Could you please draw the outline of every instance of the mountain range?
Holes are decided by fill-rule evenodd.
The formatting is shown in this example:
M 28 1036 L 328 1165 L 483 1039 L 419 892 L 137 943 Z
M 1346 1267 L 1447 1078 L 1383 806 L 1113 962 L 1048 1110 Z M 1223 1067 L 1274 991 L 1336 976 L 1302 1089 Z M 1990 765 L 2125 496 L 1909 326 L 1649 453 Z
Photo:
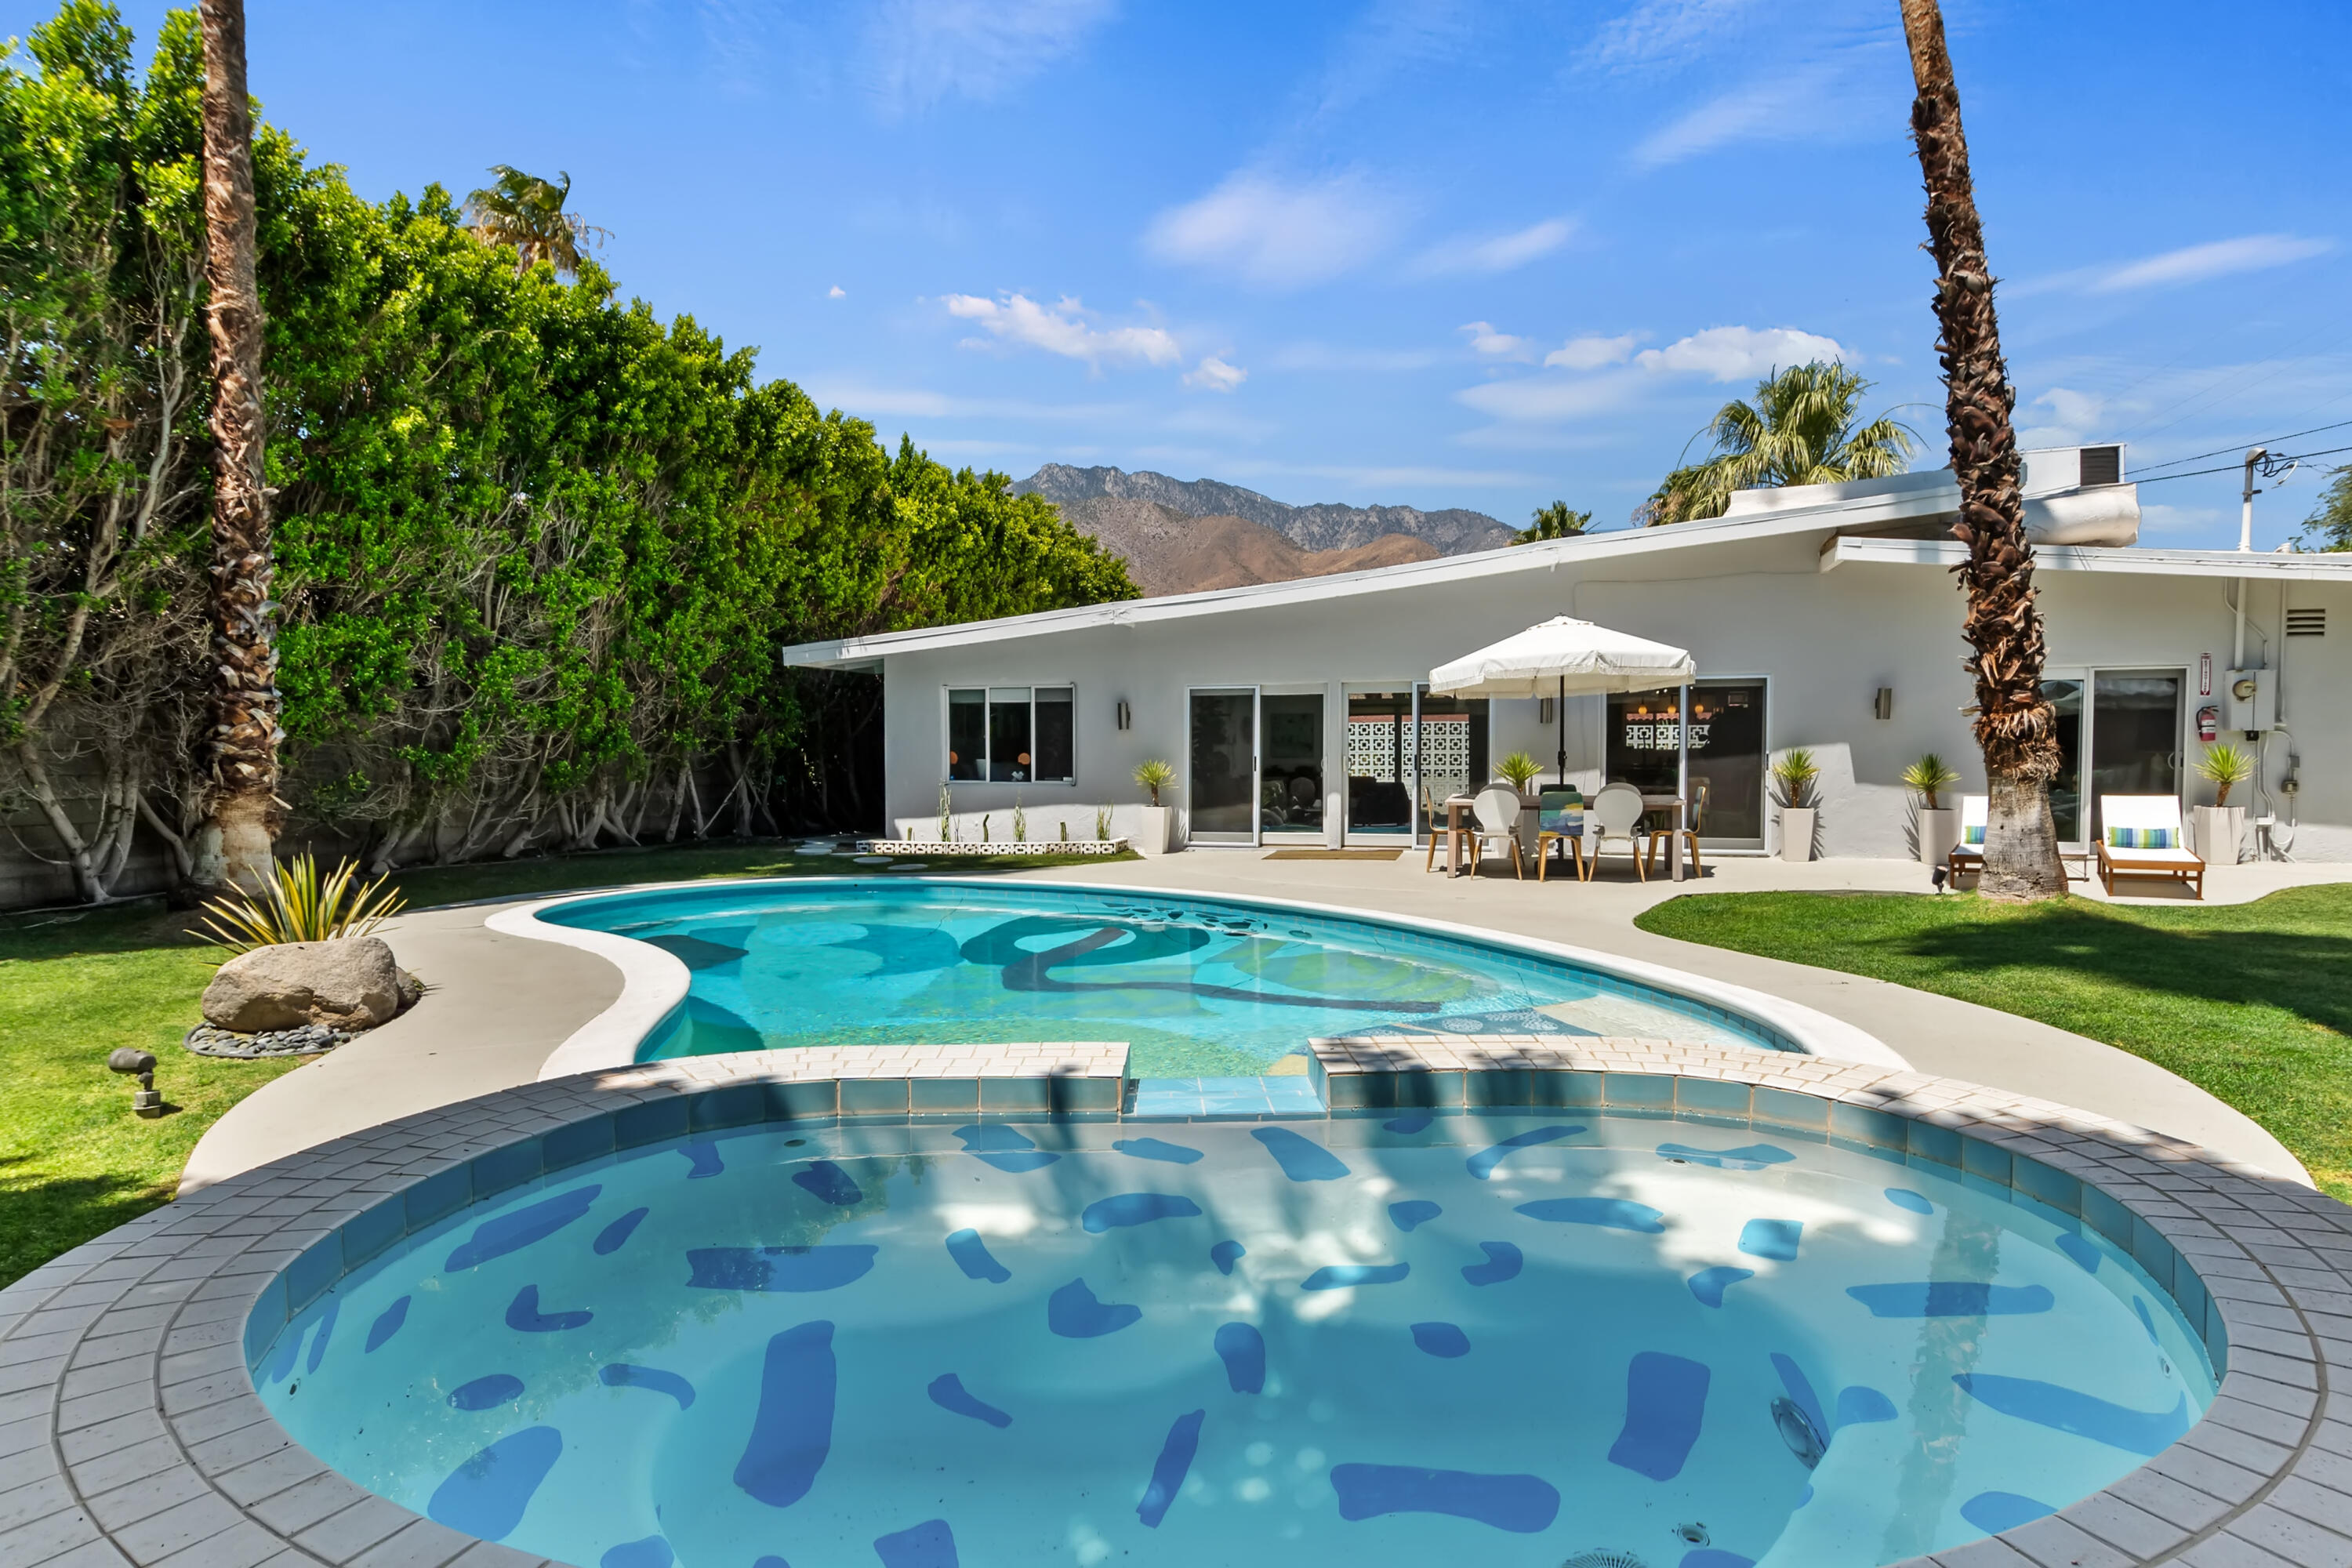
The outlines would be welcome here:
M 1353 571 L 1500 547 L 1510 543 L 1513 530 L 1489 515 L 1459 508 L 1427 512 L 1406 506 L 1288 505 L 1250 489 L 1208 479 L 1186 481 L 1156 472 L 1048 464 L 1013 487 L 1016 493 L 1035 493 L 1053 502 L 1066 521 L 1125 559 L 1139 587 L 1157 595 Z

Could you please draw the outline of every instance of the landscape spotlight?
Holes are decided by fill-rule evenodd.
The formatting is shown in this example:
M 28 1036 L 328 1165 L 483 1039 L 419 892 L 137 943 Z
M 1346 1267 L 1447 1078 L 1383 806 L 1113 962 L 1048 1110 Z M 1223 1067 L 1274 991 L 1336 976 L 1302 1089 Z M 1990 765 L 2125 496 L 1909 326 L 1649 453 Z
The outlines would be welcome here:
M 163 1115 L 163 1099 L 152 1084 L 157 1059 L 153 1054 L 125 1047 L 114 1049 L 107 1058 L 107 1065 L 112 1072 L 138 1077 L 140 1087 L 134 1093 L 132 1107 L 134 1113 L 143 1118 L 152 1119 Z

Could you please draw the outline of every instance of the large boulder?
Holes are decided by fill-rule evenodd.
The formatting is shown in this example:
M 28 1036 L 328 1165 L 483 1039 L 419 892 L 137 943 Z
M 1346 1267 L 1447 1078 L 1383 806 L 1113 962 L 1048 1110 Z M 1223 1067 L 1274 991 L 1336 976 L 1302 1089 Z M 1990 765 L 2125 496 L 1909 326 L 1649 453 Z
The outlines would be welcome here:
M 202 995 L 204 1019 L 217 1027 L 244 1035 L 317 1024 L 352 1030 L 370 1028 L 392 1019 L 404 1005 L 403 976 L 387 944 L 375 937 L 361 937 L 259 947 L 224 963 Z

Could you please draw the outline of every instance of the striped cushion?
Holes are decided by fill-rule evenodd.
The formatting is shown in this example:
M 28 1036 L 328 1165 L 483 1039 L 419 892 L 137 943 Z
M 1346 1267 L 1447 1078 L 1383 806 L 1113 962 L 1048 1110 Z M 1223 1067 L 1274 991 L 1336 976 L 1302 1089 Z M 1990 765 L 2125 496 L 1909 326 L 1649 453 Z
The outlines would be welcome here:
M 1982 824 L 1971 824 L 1962 829 L 1961 841 L 1966 845 L 1981 847 L 1985 840 L 1986 826 Z
M 2167 850 L 2176 847 L 2174 829 L 2167 827 L 2137 827 L 2110 826 L 2107 831 L 2107 843 L 2110 847 Z

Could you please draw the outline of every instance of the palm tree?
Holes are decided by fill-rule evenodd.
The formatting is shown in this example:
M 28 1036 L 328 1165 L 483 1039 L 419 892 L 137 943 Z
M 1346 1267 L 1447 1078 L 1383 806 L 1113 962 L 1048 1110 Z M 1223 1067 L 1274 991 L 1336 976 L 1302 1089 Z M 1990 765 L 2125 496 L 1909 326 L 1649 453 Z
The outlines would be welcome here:
M 1513 543 L 1523 543 L 1580 536 L 1589 528 L 1591 515 L 1590 511 L 1578 512 L 1570 510 L 1563 500 L 1556 500 L 1533 511 L 1530 527 L 1514 533 Z
M 211 427 L 217 447 L 212 505 L 210 738 L 205 813 L 192 856 L 191 878 L 201 889 L 259 890 L 271 883 L 274 842 L 283 812 L 276 800 L 280 702 L 274 679 L 271 531 L 265 476 L 261 370 L 264 321 L 256 279 L 257 234 L 242 0 L 200 0 L 206 76 L 202 95 L 208 321 L 213 384 Z
M 1937 0 L 1900 0 L 1916 88 L 1911 120 L 1927 195 L 1926 219 L 1938 274 L 1934 307 L 1941 334 L 1937 346 L 1945 375 L 1951 458 L 1959 490 L 1959 515 L 1951 532 L 1969 552 L 1957 576 L 1967 599 L 1962 629 L 1976 692 L 1974 731 L 1984 758 L 1990 796 L 1979 890 L 1994 899 L 2021 900 L 2064 896 L 2065 883 L 2047 790 L 2062 765 L 2054 710 L 2042 695 L 2043 635 L 2032 585 L 2032 555 L 2025 532 L 2009 386 L 1953 72 Z
M 1837 362 L 1815 362 L 1777 370 L 1759 382 L 1753 402 L 1735 400 L 1724 405 L 1697 437 L 1712 438 L 1715 453 L 1703 462 L 1674 469 L 1637 515 L 1643 523 L 1660 524 L 1721 516 L 1735 489 L 1832 482 L 1900 474 L 1918 443 L 1914 432 L 1885 415 L 1857 427 L 1858 405 L 1872 384 Z
M 516 248 L 518 278 L 541 259 L 549 260 L 559 276 L 577 276 L 583 244 L 592 247 L 606 237 L 605 232 L 564 209 L 572 181 L 567 173 L 559 172 L 560 184 L 502 164 L 489 168 L 498 178 L 495 185 L 472 192 L 466 204 L 470 233 L 486 244 Z

